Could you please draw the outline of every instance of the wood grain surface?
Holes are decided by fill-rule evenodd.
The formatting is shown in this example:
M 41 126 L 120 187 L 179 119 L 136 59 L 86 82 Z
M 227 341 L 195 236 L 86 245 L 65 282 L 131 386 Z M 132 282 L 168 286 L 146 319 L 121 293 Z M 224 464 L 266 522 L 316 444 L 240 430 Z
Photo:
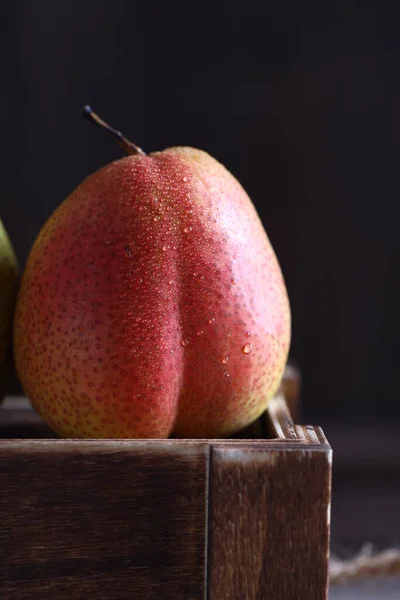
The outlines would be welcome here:
M 270 443 L 267 453 L 263 446 L 256 443 L 242 447 L 220 446 L 212 448 L 209 523 L 209 600 L 325 600 L 327 596 L 327 579 L 329 539 L 328 515 L 330 508 L 330 449 L 318 443 L 308 444 L 293 442 L 284 446 Z
M 52 439 L 53 434 L 23 400 L 6 402 L 0 410 L 0 540 L 0 600 L 87 600 L 126 600 L 325 600 L 327 584 L 331 462 L 331 449 L 320 428 L 295 425 L 285 397 L 287 391 L 283 383 L 280 391 L 271 401 L 265 414 L 234 438 L 218 440 L 72 440 Z M 287 373 L 287 380 L 291 385 L 292 403 L 298 399 L 300 384 L 298 373 Z M 14 439 L 22 435 L 31 439 Z
M 98 600 L 166 599 L 205 600 L 205 545 L 208 449 L 204 444 L 177 447 L 171 442 L 153 444 L 149 442 L 31 441 L 25 440 L 0 443 L 0 599 L 5 600 L 75 600 L 91 598 Z

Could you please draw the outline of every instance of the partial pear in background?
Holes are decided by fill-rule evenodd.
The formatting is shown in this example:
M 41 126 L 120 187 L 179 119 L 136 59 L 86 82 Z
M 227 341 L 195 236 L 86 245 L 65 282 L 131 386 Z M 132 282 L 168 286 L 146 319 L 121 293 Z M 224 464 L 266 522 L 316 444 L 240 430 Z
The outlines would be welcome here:
M 14 312 L 18 281 L 18 269 L 16 257 L 10 241 L 3 224 L 0 218 L 0 401 L 7 389 L 7 384 L 12 371 L 12 345 L 11 341 L 12 327 L 12 321 Z

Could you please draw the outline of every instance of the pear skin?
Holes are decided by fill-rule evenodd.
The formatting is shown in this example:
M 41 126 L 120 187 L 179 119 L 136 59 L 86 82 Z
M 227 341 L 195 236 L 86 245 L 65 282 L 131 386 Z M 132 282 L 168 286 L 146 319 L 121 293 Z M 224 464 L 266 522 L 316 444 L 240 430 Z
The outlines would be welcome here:
M 10 241 L 1 220 L 0 221 L 0 402 L 3 397 L 9 376 L 12 369 L 12 346 L 11 339 L 13 314 L 15 305 L 18 279 L 18 269 L 16 257 Z
M 253 204 L 241 185 L 223 166 L 205 152 L 187 147 L 176 147 L 148 155 L 136 154 L 114 161 L 90 176 L 64 201 L 45 224 L 33 246 L 22 279 L 15 317 L 14 348 L 17 369 L 23 388 L 40 414 L 56 432 L 65 437 L 96 438 L 165 438 L 169 436 L 196 438 L 229 436 L 248 425 L 262 413 L 280 384 L 290 345 L 290 306 L 280 266 Z

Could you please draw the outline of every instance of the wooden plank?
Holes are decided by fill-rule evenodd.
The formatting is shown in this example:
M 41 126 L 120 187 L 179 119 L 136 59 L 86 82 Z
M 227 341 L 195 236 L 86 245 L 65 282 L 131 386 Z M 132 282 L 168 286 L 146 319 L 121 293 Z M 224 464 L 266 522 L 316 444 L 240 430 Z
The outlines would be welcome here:
M 206 514 L 209 452 L 206 444 L 177 445 L 167 441 L 155 444 L 149 441 L 25 441 L 0 442 L 0 598 L 16 600 L 53 600 L 93 598 L 97 600 L 122 600 L 135 598 L 142 600 L 205 600 L 205 578 Z
M 47 426 L 38 413 L 34 411 L 29 401 L 26 397 L 15 397 L 7 397 L 0 405 L 0 439 L 30 439 L 57 438 L 58 436 Z
M 210 471 L 211 475 L 209 521 L 208 583 L 208 600 L 324 600 L 327 596 L 327 571 L 328 567 L 331 455 L 329 445 L 307 444 L 294 441 L 275 445 L 273 450 L 271 444 L 263 447 L 261 443 L 234 447 L 218 445 L 212 448 Z
M 291 415 L 294 421 L 297 422 L 300 416 L 301 394 L 301 374 L 299 368 L 294 364 L 289 362 L 286 366 L 281 383 L 280 390 L 284 395 Z
M 291 414 L 290 412 L 284 396 L 282 393 L 277 393 L 270 401 L 268 405 L 268 409 L 264 415 L 267 423 L 266 428 L 272 438 L 275 438 L 283 440 L 294 440 L 298 439 Z

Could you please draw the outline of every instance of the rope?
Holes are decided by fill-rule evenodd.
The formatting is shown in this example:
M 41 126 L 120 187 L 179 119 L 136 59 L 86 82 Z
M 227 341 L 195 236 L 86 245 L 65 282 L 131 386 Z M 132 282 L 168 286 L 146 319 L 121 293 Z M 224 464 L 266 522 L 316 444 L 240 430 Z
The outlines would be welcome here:
M 396 548 L 387 549 L 375 554 L 372 553 L 372 547 L 368 545 L 363 547 L 359 554 L 349 559 L 343 560 L 335 556 L 331 556 L 329 567 L 329 581 L 330 585 L 344 584 L 356 581 L 364 580 L 393 575 L 400 575 L 400 550 Z

